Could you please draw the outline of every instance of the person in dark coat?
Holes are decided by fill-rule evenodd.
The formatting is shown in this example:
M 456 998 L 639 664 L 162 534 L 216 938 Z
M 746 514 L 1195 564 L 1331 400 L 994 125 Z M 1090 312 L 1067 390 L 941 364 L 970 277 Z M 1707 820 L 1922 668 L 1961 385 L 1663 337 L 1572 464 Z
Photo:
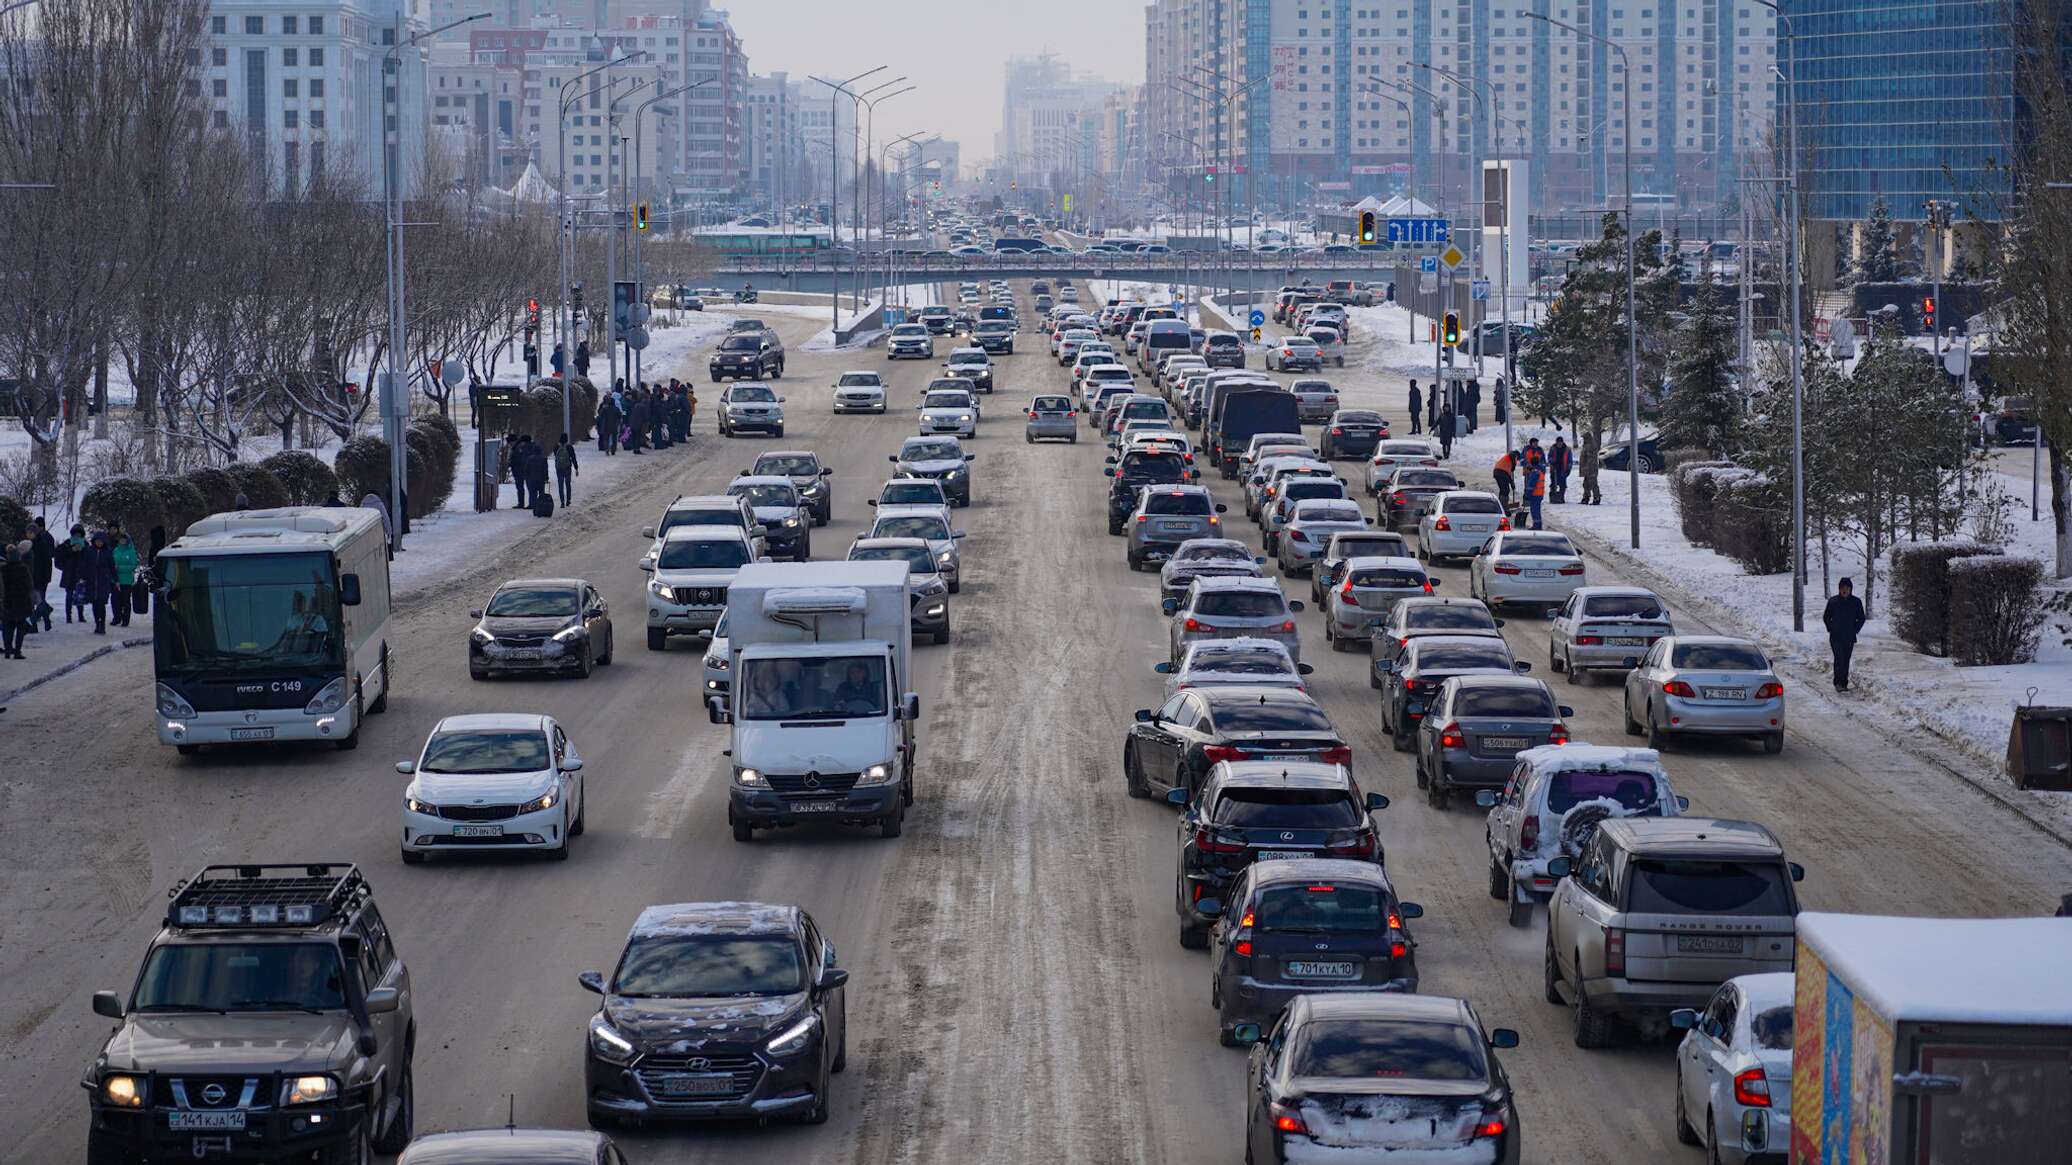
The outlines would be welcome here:
M 546 493 L 548 487 L 550 455 L 542 443 L 535 441 L 530 444 L 528 462 L 529 472 L 528 485 L 529 495 L 535 499 Z
M 565 351 L 562 343 L 556 342 L 553 348 L 550 360 L 550 364 L 554 375 L 558 377 L 563 374 L 565 366 Z
M 632 434 L 626 446 L 635 455 L 642 455 L 650 424 L 649 412 L 651 407 L 646 395 L 636 389 L 628 391 L 633 400 L 627 420 Z
M 1853 581 L 1843 577 L 1837 584 L 1837 593 L 1828 600 L 1822 618 L 1828 632 L 1834 659 L 1834 685 L 1837 692 L 1848 692 L 1851 660 L 1857 637 L 1866 621 L 1864 605 L 1853 593 Z
M 105 634 L 109 603 L 114 598 L 117 588 L 117 574 L 113 551 L 109 538 L 104 532 L 96 532 L 91 536 L 83 553 L 84 565 L 84 582 L 86 601 L 92 607 L 95 624 L 95 634 Z
M 1467 383 L 1463 396 L 1468 433 L 1474 433 L 1479 428 L 1479 409 L 1481 401 L 1481 392 L 1479 381 L 1471 379 Z
M 1410 432 L 1413 436 L 1422 432 L 1423 402 L 1418 383 L 1415 379 L 1410 379 L 1407 400 L 1410 423 Z
M 31 584 L 35 598 L 33 620 L 41 619 L 45 630 L 50 630 L 52 609 L 47 600 L 47 590 L 53 578 L 56 543 L 42 516 L 33 519 L 32 528 L 30 566 Z
M 349 507 L 350 503 L 346 502 L 340 495 L 337 488 L 333 487 L 327 495 L 321 504 L 327 508 L 336 508 Z
M 33 590 L 28 551 L 33 548 L 30 542 L 5 547 L 4 562 L 0 562 L 0 656 L 17 659 L 25 658 L 21 650 L 24 638 L 30 627 L 40 593 Z
M 572 478 L 579 470 L 575 449 L 570 442 L 568 434 L 564 433 L 554 453 L 554 469 L 560 504 L 565 507 L 572 503 Z
M 1442 457 L 1450 458 L 1456 424 L 1456 416 L 1452 403 L 1447 403 L 1440 412 L 1437 419 L 1438 433 L 1441 444 Z
M 612 395 L 606 394 L 600 402 L 596 420 L 598 431 L 598 451 L 608 456 L 616 454 L 622 417 Z
M 1548 465 L 1551 475 L 1551 503 L 1564 504 L 1568 479 L 1574 467 L 1573 450 L 1561 435 L 1557 435 L 1548 455 Z
M 54 552 L 54 563 L 65 602 L 66 623 L 73 623 L 75 609 L 81 622 L 86 612 L 85 559 L 87 544 L 84 525 L 74 524 L 67 541 L 58 545 Z
M 529 474 L 527 468 L 531 440 L 529 435 L 520 434 L 509 446 L 507 464 L 516 492 L 516 503 L 514 508 L 525 509 L 528 505 Z
M 672 440 L 677 443 L 682 443 L 687 439 L 690 420 L 685 389 L 679 385 L 673 389 L 671 417 L 672 427 Z
M 1439 414 L 1441 406 L 1442 388 L 1441 383 L 1435 382 L 1426 397 L 1426 428 L 1436 433 L 1439 422 Z
M 591 350 L 587 340 L 579 340 L 575 350 L 574 363 L 577 376 L 587 377 L 591 361 Z

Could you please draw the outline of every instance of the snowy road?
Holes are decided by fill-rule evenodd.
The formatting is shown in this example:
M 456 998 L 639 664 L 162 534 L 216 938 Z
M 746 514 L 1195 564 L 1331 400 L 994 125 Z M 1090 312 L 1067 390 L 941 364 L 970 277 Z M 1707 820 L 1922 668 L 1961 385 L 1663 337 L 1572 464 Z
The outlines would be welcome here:
M 663 655 L 639 650 L 642 527 L 675 492 L 716 492 L 766 447 L 814 447 L 836 471 L 835 521 L 813 537 L 819 557 L 837 557 L 862 524 L 931 365 L 887 364 L 881 353 L 800 353 L 815 324 L 773 315 L 791 350 L 785 441 L 716 439 L 708 405 L 691 449 L 651 455 L 608 505 L 568 512 L 512 548 L 419 593 L 399 616 L 409 652 L 391 713 L 370 722 L 362 749 L 176 757 L 150 736 L 148 656 L 127 652 L 39 690 L 10 709 L 0 750 L 0 1023 L 10 1054 L 0 1069 L 0 1159 L 40 1164 L 80 1159 L 86 1110 L 77 1082 L 106 1026 L 87 1005 L 93 988 L 127 988 L 172 881 L 208 861 L 348 859 L 364 863 L 417 988 L 419 1130 L 501 1124 L 512 1096 L 521 1123 L 580 1126 L 582 1025 L 595 1004 L 575 975 L 611 963 L 635 914 L 648 903 L 727 897 L 800 902 L 819 919 L 850 969 L 851 1058 L 827 1126 L 642 1130 L 617 1137 L 633 1161 L 1076 1162 L 1235 1162 L 1241 1157 L 1243 1054 L 1216 1046 L 1205 956 L 1178 948 L 1172 911 L 1175 818 L 1166 806 L 1127 799 L 1117 763 L 1130 709 L 1156 704 L 1164 637 L 1153 575 L 1131 573 L 1102 526 L 1098 444 L 1025 446 L 1015 404 L 1066 381 L 1032 334 L 1004 365 L 982 430 L 952 645 L 916 649 L 926 712 L 916 807 L 900 840 L 829 828 L 731 842 L 725 824 L 725 737 L 697 708 L 697 650 L 682 642 Z M 1667 765 L 1696 811 L 1767 822 L 1809 872 L 1801 891 L 1808 908 L 1941 915 L 2042 913 L 2072 881 L 2072 851 L 1815 694 L 1794 691 L 1792 733 L 1782 757 L 1734 743 L 1675 750 Z M 1669 1044 L 1584 1053 L 1571 1045 L 1567 1012 L 1541 1001 L 1541 924 L 1514 930 L 1486 894 L 1479 813 L 1437 813 L 1413 795 L 1408 764 L 1381 736 L 1364 658 L 1316 649 L 1313 688 L 1353 748 L 1362 783 L 1396 800 L 1379 818 L 1393 878 L 1427 913 L 1418 930 L 1423 991 L 1472 998 L 1485 1021 L 1521 1030 L 1525 1046 L 1506 1057 L 1522 1110 L 1527 1162 L 1556 1164 L 1697 1160 L 1671 1130 Z M 532 709 L 560 717 L 588 762 L 590 825 L 568 864 L 495 860 L 402 867 L 394 853 L 402 759 L 441 715 Z M 611 602 L 624 651 L 589 681 L 472 683 L 465 672 L 466 609 L 500 579 L 517 575 L 587 575 Z M 844 366 L 890 370 L 893 406 L 886 417 L 830 417 L 825 389 Z M 1621 743 L 1615 683 L 1557 684 L 1579 740 Z M 1402 421 L 1399 386 L 1346 382 L 1348 399 Z M 1545 624 L 1518 616 L 1506 634 L 1544 676 Z M 1321 643 L 1315 614 L 1302 614 L 1305 637 Z

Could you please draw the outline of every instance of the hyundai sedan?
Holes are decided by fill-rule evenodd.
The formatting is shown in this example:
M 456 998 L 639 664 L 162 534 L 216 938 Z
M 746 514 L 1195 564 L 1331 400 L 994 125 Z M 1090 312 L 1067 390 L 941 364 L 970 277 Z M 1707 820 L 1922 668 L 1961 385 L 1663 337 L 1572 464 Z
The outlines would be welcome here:
M 1158 709 L 1139 709 L 1125 743 L 1123 768 L 1127 792 L 1134 797 L 1149 797 L 1154 788 L 1184 791 L 1190 800 L 1197 795 L 1210 769 L 1224 761 L 1260 760 L 1350 765 L 1351 751 L 1320 706 L 1306 693 L 1286 686 L 1220 685 L 1178 691 Z
M 1215 537 L 1191 539 L 1180 544 L 1170 555 L 1161 569 L 1161 600 L 1179 600 L 1196 579 L 1223 576 L 1262 577 L 1259 568 L 1266 560 L 1255 555 L 1249 546 L 1237 539 Z

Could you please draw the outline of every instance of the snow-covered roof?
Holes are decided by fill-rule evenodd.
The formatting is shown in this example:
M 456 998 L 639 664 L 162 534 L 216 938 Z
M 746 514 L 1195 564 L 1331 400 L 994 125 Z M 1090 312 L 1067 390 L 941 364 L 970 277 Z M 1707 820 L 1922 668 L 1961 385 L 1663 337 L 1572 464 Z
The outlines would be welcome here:
M 1396 195 L 1379 206 L 1379 212 L 1391 216 L 1407 216 L 1426 217 L 1438 215 L 1436 209 L 1408 195 Z
M 531 204 L 543 204 L 559 197 L 559 192 L 544 178 L 535 161 L 528 161 L 526 169 L 508 191 L 515 202 Z
M 1659 773 L 1663 771 L 1659 752 L 1650 748 L 1615 746 L 1600 746 L 1582 742 L 1538 746 L 1518 752 L 1517 758 L 1531 764 L 1536 771 L 1623 771 Z
M 1857 996 L 1885 1018 L 1928 1022 L 2072 1025 L 2072 979 L 2065 971 L 2072 963 L 2072 920 L 2052 918 L 1928 919 L 1813 912 L 1797 915 L 1798 940 L 1811 946 Z

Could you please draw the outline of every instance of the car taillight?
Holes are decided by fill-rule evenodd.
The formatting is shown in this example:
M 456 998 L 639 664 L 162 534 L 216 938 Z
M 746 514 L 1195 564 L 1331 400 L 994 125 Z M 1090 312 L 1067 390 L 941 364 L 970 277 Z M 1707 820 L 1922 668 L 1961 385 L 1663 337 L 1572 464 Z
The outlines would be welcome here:
M 1581 564 L 1570 565 L 1559 568 L 1559 574 L 1565 576 L 1579 576 L 1585 574 L 1585 567 Z
M 1319 754 L 1319 760 L 1324 763 L 1350 766 L 1352 755 L 1350 747 L 1344 743 L 1327 748 Z
M 1451 529 L 1450 520 L 1444 516 L 1438 516 L 1433 523 L 1433 529 L 1436 531 L 1448 531 Z
M 1269 1109 L 1276 1131 L 1295 1134 L 1308 1135 L 1309 1131 L 1298 1111 L 1292 1106 L 1277 1102 L 1270 1102 Z
M 1308 538 L 1304 532 L 1298 529 L 1290 529 L 1287 533 L 1291 541 L 1300 542 L 1307 542 Z
M 1291 619 L 1283 622 L 1279 630 L 1285 632 L 1294 632 L 1296 629 L 1296 623 Z
M 1508 1129 L 1502 1111 L 1485 1108 L 1475 1126 L 1473 1133 L 1473 1139 L 1493 1138 L 1503 1136 Z
M 1147 522 L 1149 516 L 1140 514 L 1136 516 L 1135 520 L 1139 523 Z
M 1762 685 L 1754 692 L 1754 699 L 1769 699 L 1781 697 L 1784 693 L 1783 684 L 1774 681 Z
M 1509 522 L 1508 518 L 1500 518 L 1497 527 L 1498 531 L 1510 531 L 1512 528 Z
M 1696 693 L 1689 683 L 1679 680 L 1666 681 L 1662 686 L 1662 690 L 1665 695 L 1686 698 L 1696 698 Z
M 1597 635 L 1577 635 L 1574 641 L 1576 645 L 1583 646 L 1592 646 L 1601 645 L 1603 641 L 1602 637 Z
M 1341 601 L 1347 605 L 1356 607 L 1360 605 L 1350 581 L 1339 591 Z
M 1244 749 L 1238 747 L 1222 745 L 1209 745 L 1202 748 L 1203 758 L 1211 764 L 1248 759 L 1248 755 Z
M 1032 410 L 1027 414 L 1029 419 L 1037 419 L 1038 414 Z
M 1253 953 L 1253 943 L 1249 940 L 1240 940 L 1233 945 L 1233 951 L 1237 956 L 1249 958 Z
M 1078 414 L 1076 410 L 1071 410 L 1066 414 L 1068 418 L 1076 418 Z
M 1371 858 L 1374 854 L 1376 846 L 1376 839 L 1370 831 L 1363 830 L 1352 838 L 1343 841 L 1328 843 L 1325 847 L 1326 852 L 1335 857 L 1363 859 Z
M 1520 567 L 1513 565 L 1503 564 L 1499 563 L 1494 568 L 1495 573 L 1506 575 L 1519 575 L 1523 572 Z
M 1625 972 L 1625 932 L 1620 929 L 1608 927 L 1604 929 L 1604 958 L 1606 974 L 1612 976 L 1623 976 Z
M 1436 459 L 1426 458 L 1420 460 L 1419 464 L 1426 466 L 1436 466 L 1438 463 Z
M 1391 502 L 1398 505 L 1403 504 L 1407 501 L 1408 496 L 1406 491 L 1399 489 L 1391 492 Z
M 1540 821 L 1536 815 L 1527 817 L 1521 827 L 1520 836 L 1520 849 L 1527 852 L 1537 852 L 1539 843 L 1540 829 Z
M 1441 730 L 1439 745 L 1443 748 L 1460 748 L 1465 747 L 1465 740 L 1458 723 L 1451 723 Z
M 1564 724 L 1557 722 L 1550 728 L 1549 743 L 1555 745 L 1568 744 L 1570 739 L 1568 730 Z
M 1211 625 L 1205 624 L 1190 615 L 1185 622 L 1182 629 L 1191 632 L 1212 632 L 1217 629 Z
M 1766 1076 L 1763 1069 L 1759 1067 L 1745 1070 L 1736 1075 L 1733 1081 L 1736 1102 L 1746 1107 L 1770 1108 L 1771 1102 Z
M 1194 839 L 1198 851 L 1206 853 L 1215 853 L 1224 854 L 1244 852 L 1247 847 L 1241 842 L 1228 842 L 1216 838 L 1208 828 L 1201 828 L 1196 831 Z

